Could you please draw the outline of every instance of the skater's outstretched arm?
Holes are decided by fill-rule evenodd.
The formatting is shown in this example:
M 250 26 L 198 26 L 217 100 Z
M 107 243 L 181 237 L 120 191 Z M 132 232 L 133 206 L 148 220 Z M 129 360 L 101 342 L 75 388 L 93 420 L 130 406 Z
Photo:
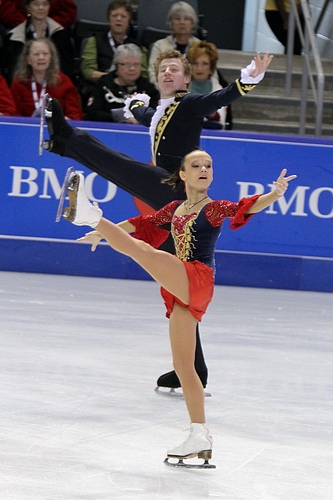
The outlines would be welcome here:
M 283 196 L 286 191 L 288 187 L 289 182 L 297 177 L 297 175 L 291 175 L 285 178 L 288 169 L 283 169 L 280 174 L 277 180 L 272 183 L 275 185 L 275 190 L 269 193 L 262 195 L 257 200 L 247 212 L 249 214 L 257 213 L 261 211 L 269 206 L 276 201 L 282 196 Z

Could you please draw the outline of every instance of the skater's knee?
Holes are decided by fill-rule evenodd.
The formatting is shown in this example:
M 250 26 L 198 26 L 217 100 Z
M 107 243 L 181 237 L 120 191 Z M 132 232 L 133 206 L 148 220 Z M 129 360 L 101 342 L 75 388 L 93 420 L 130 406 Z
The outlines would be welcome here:
M 196 376 L 196 372 L 193 363 L 184 358 L 173 359 L 173 366 L 175 371 L 177 375 L 180 380 L 192 381 Z

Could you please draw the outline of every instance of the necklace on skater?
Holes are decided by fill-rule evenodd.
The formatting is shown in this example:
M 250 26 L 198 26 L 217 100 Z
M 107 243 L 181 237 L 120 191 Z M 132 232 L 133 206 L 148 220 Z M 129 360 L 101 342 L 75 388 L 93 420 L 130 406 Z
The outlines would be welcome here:
M 197 205 L 201 202 L 208 198 L 208 195 L 205 196 L 205 197 L 194 203 L 189 204 L 188 200 L 186 200 L 184 204 L 187 211 L 191 209 L 195 206 Z

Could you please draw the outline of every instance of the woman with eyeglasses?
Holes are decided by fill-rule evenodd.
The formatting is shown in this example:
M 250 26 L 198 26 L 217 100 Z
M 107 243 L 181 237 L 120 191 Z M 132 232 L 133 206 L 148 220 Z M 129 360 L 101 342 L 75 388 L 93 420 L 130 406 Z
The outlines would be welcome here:
M 131 95 L 135 93 L 147 94 L 150 98 L 150 104 L 153 108 L 157 107 L 160 96 L 159 92 L 153 84 L 146 78 L 141 75 L 141 65 L 142 51 L 136 44 L 125 44 L 120 46 L 114 51 L 113 70 L 105 76 L 101 77 L 92 94 L 88 101 L 85 118 L 87 120 L 109 122 L 138 123 L 135 118 L 124 118 L 124 112 L 125 100 Z
M 152 46 L 150 52 L 148 69 L 150 81 L 156 85 L 157 85 L 155 70 L 155 62 L 161 53 L 170 50 L 178 50 L 181 54 L 186 55 L 188 49 L 191 43 L 195 41 L 199 41 L 199 39 L 193 35 L 193 30 L 198 26 L 198 17 L 193 7 L 186 2 L 181 1 L 174 4 L 169 10 L 167 18 L 167 24 L 172 31 L 172 33 L 166 37 L 156 41 Z
M 45 38 L 49 38 L 55 45 L 58 53 L 60 64 L 60 70 L 72 79 L 74 66 L 74 46 L 68 31 L 61 25 L 49 17 L 49 13 L 51 5 L 51 0 L 26 0 L 26 7 L 28 14 L 27 20 L 10 30 L 4 42 L 4 75 L 10 85 L 20 56 L 26 42 L 30 40 Z

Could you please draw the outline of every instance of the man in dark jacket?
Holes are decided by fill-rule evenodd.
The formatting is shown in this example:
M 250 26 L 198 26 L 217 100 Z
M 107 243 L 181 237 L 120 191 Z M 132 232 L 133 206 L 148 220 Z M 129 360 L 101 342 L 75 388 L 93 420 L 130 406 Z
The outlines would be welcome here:
M 155 167 L 139 162 L 108 147 L 85 131 L 71 127 L 64 118 L 59 103 L 55 100 L 49 104 L 46 116 L 50 134 L 50 141 L 46 141 L 45 148 L 54 153 L 74 159 L 157 210 L 171 201 L 185 199 L 185 194 L 181 185 L 176 191 L 167 184 L 161 182 L 176 170 L 180 168 L 181 160 L 186 154 L 198 148 L 200 143 L 200 136 L 204 117 L 222 107 L 228 105 L 253 89 L 263 77 L 272 57 L 267 52 L 262 59 L 258 53 L 249 66 L 241 71 L 241 78 L 221 90 L 203 95 L 188 93 L 187 89 L 191 78 L 190 63 L 177 51 L 169 51 L 161 54 L 156 62 L 157 81 L 161 94 L 161 102 L 156 110 L 147 106 L 147 98 L 145 94 L 133 96 L 127 104 L 128 110 L 126 116 L 134 116 L 140 123 L 149 126 Z M 208 373 L 201 347 L 198 329 L 195 359 L 195 367 L 204 387 L 206 386 Z M 158 378 L 158 386 L 176 388 L 181 386 L 176 374 L 172 371 Z

